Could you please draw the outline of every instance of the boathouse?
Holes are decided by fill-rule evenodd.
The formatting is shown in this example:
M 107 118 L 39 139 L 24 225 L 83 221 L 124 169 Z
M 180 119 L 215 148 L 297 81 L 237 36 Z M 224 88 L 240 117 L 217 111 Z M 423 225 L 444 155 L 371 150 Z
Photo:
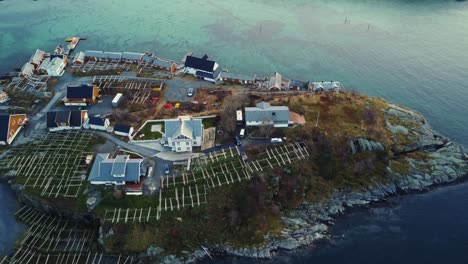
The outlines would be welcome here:
M 111 158 L 110 153 L 97 153 L 88 178 L 89 182 L 94 185 L 113 185 L 124 186 L 127 195 L 142 195 L 142 186 L 143 180 L 147 173 L 147 165 L 143 158 L 130 158 L 130 155 L 118 155 L 114 158 Z
M 53 111 L 47 112 L 46 116 L 47 128 L 51 131 L 69 130 L 74 129 L 81 129 L 82 125 L 85 123 L 88 118 L 87 110 L 77 110 L 75 111 Z
M 37 49 L 35 53 L 32 56 L 30 60 L 30 62 L 33 66 L 34 64 L 34 68 L 38 68 L 42 62 L 45 58 L 46 57 L 46 53 L 44 51 Z
M 73 64 L 78 65 L 84 64 L 85 60 L 85 53 L 81 51 L 74 57 L 73 62 Z
M 174 63 L 156 58 L 155 58 L 152 63 L 152 66 L 157 69 L 160 70 L 168 71 L 172 71 L 172 70 Z
M 216 62 L 212 60 L 209 60 L 207 55 L 205 55 L 201 58 L 191 56 L 187 56 L 185 61 L 184 68 L 184 73 L 191 74 L 196 77 L 207 81 L 215 83 L 219 78 L 222 70 Z
M 33 76 L 35 71 L 34 65 L 28 62 L 29 63 L 25 63 L 21 69 L 20 74 L 19 72 L 19 77 L 25 78 Z
M 116 62 L 120 62 L 122 58 L 122 53 L 120 52 L 113 52 L 95 51 L 91 51 L 87 50 L 89 51 L 85 51 L 85 61 L 97 61 Z
M 3 115 L 4 114 L 0 115 L 0 145 L 10 145 L 19 133 L 23 127 L 28 121 L 27 117 L 26 119 L 26 114 L 19 114 Z
M 225 83 L 240 84 L 252 84 L 256 83 L 256 76 L 254 75 L 243 74 L 227 72 L 222 71 L 220 76 L 220 80 Z
M 261 80 L 258 80 L 259 84 L 259 88 L 263 90 L 277 91 L 282 90 L 288 90 L 290 86 L 290 80 L 282 77 L 282 75 L 277 72 L 274 73 L 274 74 Z
M 134 63 L 138 63 L 142 61 L 144 54 L 144 53 L 125 52 L 124 53 L 123 51 L 121 58 L 121 59 L 123 62 Z
M 88 84 L 84 84 L 76 86 L 67 86 L 67 94 L 63 101 L 66 106 L 86 106 L 97 102 L 99 94 L 99 87 Z
M 327 82 L 321 81 L 323 82 L 313 82 L 311 86 L 311 87 L 313 90 L 318 92 L 323 91 L 336 91 L 341 90 L 341 86 L 342 87 L 340 82 L 336 82 L 332 81 Z
M 291 90 L 295 90 L 308 89 L 309 83 L 309 82 L 302 81 L 298 80 L 290 80 L 289 89 Z

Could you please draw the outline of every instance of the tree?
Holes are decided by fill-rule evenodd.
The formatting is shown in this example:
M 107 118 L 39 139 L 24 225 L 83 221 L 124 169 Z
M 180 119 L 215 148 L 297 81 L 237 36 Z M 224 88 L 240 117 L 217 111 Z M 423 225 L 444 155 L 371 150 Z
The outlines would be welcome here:
M 236 124 L 237 120 L 236 115 L 236 111 L 242 107 L 248 100 L 247 95 L 235 95 L 233 96 L 229 96 L 224 99 L 221 111 L 221 119 L 220 124 L 223 130 L 229 134 L 233 134 L 236 129 Z

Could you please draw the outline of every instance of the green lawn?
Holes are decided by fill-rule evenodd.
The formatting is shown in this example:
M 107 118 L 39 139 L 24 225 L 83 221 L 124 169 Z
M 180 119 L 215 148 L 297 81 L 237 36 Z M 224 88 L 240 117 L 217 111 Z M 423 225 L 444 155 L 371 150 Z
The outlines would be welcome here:
M 135 139 L 138 140 L 157 140 L 162 138 L 163 134 L 159 132 L 155 131 L 156 132 L 152 132 L 151 129 L 153 125 L 161 125 L 161 131 L 165 132 L 165 123 L 162 121 L 158 121 L 154 122 L 148 122 L 140 131 L 136 136 Z M 140 135 L 145 135 L 142 137 L 140 137 Z

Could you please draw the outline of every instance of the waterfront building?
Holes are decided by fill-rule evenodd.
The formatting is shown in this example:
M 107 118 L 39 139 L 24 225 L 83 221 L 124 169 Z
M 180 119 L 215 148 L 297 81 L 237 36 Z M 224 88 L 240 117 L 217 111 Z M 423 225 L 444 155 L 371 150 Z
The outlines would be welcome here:
M 120 62 L 122 58 L 122 53 L 120 52 L 111 52 L 97 51 L 87 50 L 89 51 L 85 51 L 85 55 L 84 60 L 87 61 L 97 61 L 116 62 Z
M 255 84 L 256 82 L 256 75 L 242 74 L 236 73 L 226 72 L 222 71 L 220 76 L 220 80 L 225 83 L 240 84 Z
M 220 76 L 222 70 L 216 62 L 212 60 L 209 60 L 207 55 L 205 55 L 201 58 L 191 56 L 187 56 L 185 61 L 184 68 L 184 73 L 191 74 L 196 77 L 210 82 L 216 83 Z
M 37 49 L 30 59 L 30 63 L 35 66 L 33 67 L 36 69 L 37 69 L 45 58 L 46 58 L 46 53 L 44 51 Z
M 73 62 L 73 64 L 77 65 L 84 64 L 85 60 L 85 53 L 81 51 L 74 57 Z
M 64 70 L 67 64 L 67 57 L 63 58 L 56 56 L 55 57 L 51 57 L 47 58 L 43 61 L 38 69 L 38 73 L 41 74 L 45 74 L 49 76 L 53 76 L 57 77 L 58 76 L 62 76 L 65 70 Z
M 277 72 L 268 77 L 265 77 L 263 80 L 259 81 L 259 88 L 263 90 L 277 91 L 282 90 L 288 90 L 290 86 L 290 80 L 282 77 L 282 75 Z
M 34 65 L 28 62 L 29 63 L 25 63 L 21 69 L 20 74 L 19 72 L 19 77 L 25 78 L 30 77 L 34 75 L 34 71 L 35 71 Z
M 134 63 L 138 63 L 142 61 L 143 57 L 146 54 L 142 53 L 126 52 L 123 52 L 121 58 L 121 59 L 123 62 Z
M 152 63 L 152 66 L 159 70 L 170 71 L 172 71 L 174 67 L 174 63 L 156 58 L 155 58 Z

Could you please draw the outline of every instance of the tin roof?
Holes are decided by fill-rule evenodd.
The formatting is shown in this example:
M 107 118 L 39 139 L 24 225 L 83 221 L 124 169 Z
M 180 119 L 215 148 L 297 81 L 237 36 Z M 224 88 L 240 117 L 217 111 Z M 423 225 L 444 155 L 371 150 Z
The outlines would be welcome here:
M 272 106 L 268 103 L 264 102 L 260 102 L 254 107 L 245 107 L 245 120 L 248 122 L 253 122 L 257 121 L 258 122 L 267 120 L 271 120 L 275 123 L 288 123 L 290 115 L 289 112 L 289 108 L 285 106 Z
M 212 72 L 214 71 L 215 61 L 209 60 L 208 61 L 207 57 L 200 58 L 192 56 L 187 56 L 186 59 L 185 63 L 185 67 L 193 68 L 199 70 L 207 72 Z
M 92 85 L 86 84 L 81 84 L 83 85 L 73 86 L 67 86 L 67 96 L 65 96 L 69 99 L 89 99 L 93 98 L 94 88 Z
M 114 128 L 114 131 L 125 133 L 130 133 L 131 126 L 124 125 L 118 124 L 120 125 L 116 125 Z
M 202 124 L 202 119 L 192 119 L 188 117 L 179 117 L 179 119 L 173 119 L 165 120 L 165 134 L 166 138 L 174 138 L 180 135 L 182 135 L 190 139 L 194 139 L 194 138 L 202 136 L 203 131 Z
M 138 182 L 141 175 L 144 175 L 145 171 L 145 165 L 143 159 L 131 159 L 129 155 L 119 155 L 115 158 L 109 158 L 110 154 L 108 153 L 97 153 L 95 159 L 95 160 L 88 178 L 88 181 L 94 181 L 111 182 L 115 181 L 120 182 Z

